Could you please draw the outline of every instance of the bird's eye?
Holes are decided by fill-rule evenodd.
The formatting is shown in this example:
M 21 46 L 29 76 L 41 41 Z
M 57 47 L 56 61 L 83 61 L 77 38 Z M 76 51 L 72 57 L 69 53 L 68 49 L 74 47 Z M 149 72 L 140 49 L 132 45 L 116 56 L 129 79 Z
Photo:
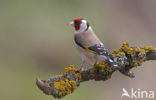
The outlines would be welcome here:
M 80 25 L 82 21 L 81 19 L 77 18 L 78 19 L 74 19 L 74 22 L 75 26 Z
M 75 21 L 74 25 L 75 23 L 75 26 L 78 26 L 82 23 L 79 21 Z

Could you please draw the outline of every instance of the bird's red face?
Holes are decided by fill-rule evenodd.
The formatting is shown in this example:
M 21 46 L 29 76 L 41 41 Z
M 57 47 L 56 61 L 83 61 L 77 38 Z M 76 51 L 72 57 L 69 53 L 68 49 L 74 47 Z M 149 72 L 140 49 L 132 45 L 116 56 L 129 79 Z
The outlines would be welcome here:
M 76 18 L 78 19 L 74 19 L 74 24 L 75 30 L 79 30 L 81 26 L 82 20 L 83 19 Z
M 89 24 L 88 23 L 85 19 L 81 18 L 77 18 L 75 19 L 71 22 L 68 24 L 74 27 L 77 32 L 81 32 L 85 31 L 89 28 Z

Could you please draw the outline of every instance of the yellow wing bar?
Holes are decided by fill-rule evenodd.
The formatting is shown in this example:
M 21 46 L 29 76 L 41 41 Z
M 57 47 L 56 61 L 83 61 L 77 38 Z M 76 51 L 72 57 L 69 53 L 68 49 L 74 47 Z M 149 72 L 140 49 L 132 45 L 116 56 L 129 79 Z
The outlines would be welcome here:
M 99 53 L 90 49 L 86 46 L 83 46 L 85 50 L 86 49 L 87 51 L 97 54 Z

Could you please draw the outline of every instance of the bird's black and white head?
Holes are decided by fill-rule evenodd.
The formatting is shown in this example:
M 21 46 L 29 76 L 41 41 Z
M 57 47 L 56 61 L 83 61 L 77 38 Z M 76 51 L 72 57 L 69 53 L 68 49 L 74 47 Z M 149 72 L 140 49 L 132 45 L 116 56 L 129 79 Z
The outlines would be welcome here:
M 89 25 L 87 21 L 85 19 L 81 18 L 78 18 L 74 19 L 71 23 L 70 21 L 69 25 L 74 26 L 76 33 L 80 33 L 88 30 L 90 26 Z

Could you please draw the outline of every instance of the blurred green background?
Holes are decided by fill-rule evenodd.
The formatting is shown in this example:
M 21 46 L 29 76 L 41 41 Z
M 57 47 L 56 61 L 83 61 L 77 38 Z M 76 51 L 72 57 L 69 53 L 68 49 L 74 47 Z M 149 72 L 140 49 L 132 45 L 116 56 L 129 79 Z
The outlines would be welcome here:
M 72 63 L 76 66 L 81 65 L 81 59 L 78 52 L 73 45 L 72 40 L 74 29 L 68 26 L 68 22 L 74 19 L 79 17 L 87 19 L 94 30 L 100 38 L 104 43 L 106 48 L 110 51 L 113 49 L 119 48 L 123 42 L 129 42 L 130 45 L 135 46 L 156 46 L 156 1 L 154 0 L 0 0 L 0 100 L 54 100 L 52 96 L 45 95 L 39 90 L 35 84 L 36 77 L 40 77 L 42 79 L 47 79 L 51 76 L 62 73 L 65 67 Z M 156 92 L 156 77 L 156 61 L 150 61 L 144 63 L 141 67 L 132 70 L 136 73 L 136 78 L 131 79 L 122 75 L 118 72 L 115 72 L 110 80 L 104 82 L 102 81 L 98 82 L 92 81 L 82 83 L 78 89 L 72 94 L 63 98 L 62 100 L 121 100 L 122 88 L 126 88 L 128 91 L 131 88 L 137 89 L 140 88 L 144 90 L 153 90 Z

